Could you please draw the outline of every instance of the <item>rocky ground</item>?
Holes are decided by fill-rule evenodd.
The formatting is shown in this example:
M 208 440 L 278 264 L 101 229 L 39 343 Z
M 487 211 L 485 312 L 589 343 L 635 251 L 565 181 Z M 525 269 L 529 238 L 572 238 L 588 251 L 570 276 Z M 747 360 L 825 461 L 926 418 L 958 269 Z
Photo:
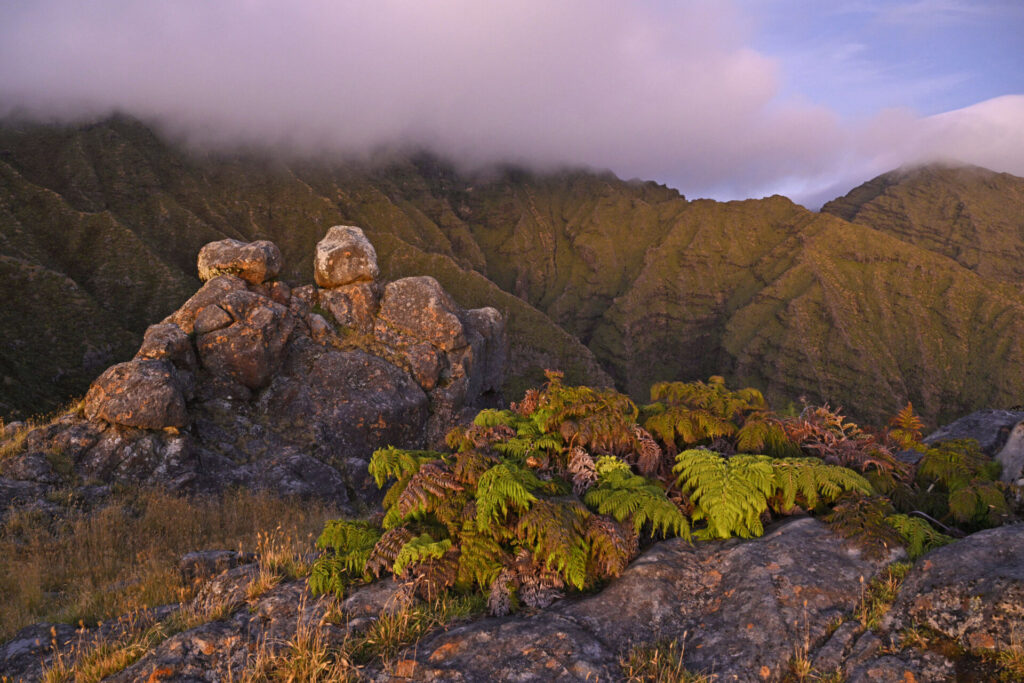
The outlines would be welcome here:
M 872 561 L 849 547 L 816 519 L 800 518 L 778 524 L 761 538 L 691 545 L 679 539 L 656 544 L 639 557 L 622 576 L 597 594 L 561 601 L 546 610 L 500 618 L 458 619 L 385 658 L 359 664 L 355 653 L 380 619 L 414 607 L 415 599 L 391 580 L 356 589 L 341 602 L 309 596 L 304 579 L 284 581 L 254 596 L 261 566 L 230 552 L 195 554 L 183 559 L 182 570 L 211 577 L 183 612 L 208 618 L 152 644 L 138 660 L 108 680 L 224 681 L 277 655 L 310 656 L 315 635 L 322 652 L 340 653 L 346 675 L 361 680 L 528 681 L 623 681 L 626 659 L 672 641 L 683 643 L 681 660 L 687 671 L 719 681 L 809 680 L 910 681 L 995 680 L 1000 668 L 982 652 L 1018 653 L 1024 620 L 1024 526 L 1008 526 L 981 532 L 928 554 L 901 576 L 906 564 L 886 565 L 900 554 Z M 58 651 L 67 659 L 89 651 L 89 644 L 130 629 L 136 635 L 177 613 L 171 605 L 93 630 L 45 624 L 28 627 L 0 649 L 0 669 L 15 680 L 39 680 L 45 667 L 54 667 Z

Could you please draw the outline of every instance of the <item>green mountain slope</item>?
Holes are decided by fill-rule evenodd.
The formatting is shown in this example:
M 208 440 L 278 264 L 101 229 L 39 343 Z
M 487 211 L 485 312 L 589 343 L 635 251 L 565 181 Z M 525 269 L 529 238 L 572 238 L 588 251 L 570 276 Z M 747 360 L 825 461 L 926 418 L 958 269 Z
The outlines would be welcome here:
M 509 168 L 471 177 L 430 156 L 396 157 L 346 164 L 273 162 L 259 157 L 201 155 L 176 148 L 136 121 L 117 118 L 91 125 L 64 127 L 27 126 L 0 128 L 0 253 L 19 268 L 44 269 L 65 284 L 65 300 L 82 301 L 78 318 L 47 299 L 60 299 L 56 284 L 52 295 L 22 302 L 5 319 L 31 318 L 64 335 L 59 343 L 26 346 L 24 323 L 5 324 L 1 357 L 7 414 L 44 409 L 88 383 L 82 348 L 100 348 L 107 328 L 110 359 L 124 356 L 146 325 L 175 308 L 197 285 L 194 256 L 205 242 L 226 237 L 274 240 L 284 252 L 287 280 L 310 281 L 313 246 L 331 224 L 360 224 L 376 245 L 386 277 L 432 272 L 463 306 L 495 305 L 507 313 L 514 351 L 508 396 L 541 379 L 542 367 L 563 367 L 575 383 L 615 383 L 642 399 L 651 381 L 725 374 L 733 384 L 756 384 L 777 400 L 830 400 L 864 420 L 879 421 L 912 399 L 928 420 L 951 417 L 973 407 L 1018 405 L 1024 389 L 1024 296 L 1013 286 L 1024 241 L 1020 207 L 1024 180 L 977 169 L 929 169 L 877 178 L 815 214 L 781 197 L 740 202 L 688 201 L 675 191 L 652 183 L 626 183 L 609 174 L 574 172 L 539 175 Z M 20 278 L 5 278 L 0 296 L 17 297 Z M 96 330 L 96 341 L 78 341 L 76 328 Z M 68 371 L 59 387 L 39 379 Z

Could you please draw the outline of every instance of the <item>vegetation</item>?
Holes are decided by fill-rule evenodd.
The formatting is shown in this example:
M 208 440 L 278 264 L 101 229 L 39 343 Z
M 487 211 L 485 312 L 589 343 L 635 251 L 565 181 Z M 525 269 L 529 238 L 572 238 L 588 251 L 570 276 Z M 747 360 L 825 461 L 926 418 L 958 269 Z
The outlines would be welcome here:
M 946 523 L 976 527 L 1000 523 L 1008 510 L 1005 487 L 994 480 L 999 468 L 969 443 L 928 448 L 920 444 L 920 421 L 909 404 L 881 433 L 866 432 L 829 407 L 806 407 L 798 417 L 774 414 L 755 389 L 729 390 L 720 376 L 703 382 L 655 384 L 651 404 L 638 408 L 630 398 L 613 390 L 565 385 L 561 373 L 550 372 L 544 389 L 530 391 L 510 411 L 482 410 L 470 428 L 451 431 L 446 452 L 380 448 L 368 467 L 378 486 L 386 489 L 381 524 L 337 519 L 327 524 L 316 545 L 324 552 L 313 565 L 311 589 L 342 595 L 348 584 L 392 573 L 430 600 L 449 592 L 483 591 L 493 614 L 505 614 L 521 605 L 543 608 L 565 590 L 586 591 L 620 574 L 642 545 L 654 538 L 676 536 L 698 540 L 759 537 L 767 520 L 801 512 L 821 513 L 840 532 L 879 556 L 902 544 L 913 558 L 952 539 L 942 531 L 961 533 Z M 909 446 L 922 450 L 923 458 L 916 470 L 894 457 L 895 450 Z M 928 502 L 927 513 L 915 505 Z
M 9 639 L 18 629 L 41 620 L 90 625 L 149 607 L 188 599 L 195 587 L 184 583 L 178 567 L 179 558 L 187 552 L 205 549 L 264 550 L 264 566 L 276 563 L 288 574 L 303 571 L 285 558 L 307 553 L 314 533 L 338 511 L 325 505 L 280 499 L 267 494 L 239 491 L 216 498 L 184 498 L 153 490 L 123 490 L 98 508 L 88 509 L 72 496 L 71 507 L 59 518 L 34 509 L 11 510 L 0 525 L 0 642 Z

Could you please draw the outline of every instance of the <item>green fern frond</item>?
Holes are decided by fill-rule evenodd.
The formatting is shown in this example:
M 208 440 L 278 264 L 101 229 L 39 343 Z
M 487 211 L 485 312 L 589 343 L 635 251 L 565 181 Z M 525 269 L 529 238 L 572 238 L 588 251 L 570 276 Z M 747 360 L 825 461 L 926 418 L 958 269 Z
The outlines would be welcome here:
M 494 522 L 507 516 L 510 508 L 522 512 L 529 508 L 530 504 L 538 499 L 530 491 L 542 488 L 543 484 L 531 471 L 519 467 L 513 463 L 505 462 L 492 467 L 483 474 L 478 481 L 476 505 L 477 512 L 476 521 L 478 531 L 483 532 L 489 530 Z
M 915 560 L 930 550 L 943 546 L 954 541 L 955 539 L 936 530 L 927 522 L 919 517 L 902 514 L 896 514 L 885 517 L 885 522 L 899 533 L 904 541 L 910 559 Z
M 331 593 L 340 598 L 345 588 L 354 578 L 367 576 L 366 565 L 374 547 L 381 537 L 381 529 L 368 522 L 344 520 L 332 520 L 327 522 L 323 531 L 317 541 L 316 546 L 325 552 L 314 562 L 310 579 L 310 587 L 314 594 Z
M 693 519 L 707 521 L 707 527 L 694 534 L 699 538 L 728 538 L 735 535 L 745 538 L 759 536 L 764 532 L 760 517 L 767 509 L 769 496 L 775 491 L 775 480 L 771 457 L 752 455 L 738 455 L 727 460 L 718 454 L 704 449 L 692 449 L 679 454 L 673 472 L 678 475 L 677 484 L 690 498 L 694 505 Z
M 587 505 L 601 514 L 610 516 L 620 522 L 629 520 L 637 534 L 649 523 L 653 532 L 660 533 L 665 537 L 676 536 L 690 539 L 690 527 L 686 518 L 675 504 L 667 496 L 664 489 L 643 477 L 632 473 L 628 468 L 610 467 L 601 472 L 601 464 L 599 460 L 599 483 L 587 492 L 584 499 Z
M 425 462 L 442 459 L 443 454 L 433 451 L 411 450 L 397 448 L 390 446 L 373 452 L 369 466 L 369 472 L 374 479 L 378 488 L 382 488 L 389 479 L 401 479 L 412 476 L 419 467 Z
M 403 576 L 410 566 L 431 559 L 439 559 L 453 546 L 450 539 L 435 540 L 428 534 L 424 533 L 419 536 L 411 539 L 399 551 L 391 570 L 395 576 Z

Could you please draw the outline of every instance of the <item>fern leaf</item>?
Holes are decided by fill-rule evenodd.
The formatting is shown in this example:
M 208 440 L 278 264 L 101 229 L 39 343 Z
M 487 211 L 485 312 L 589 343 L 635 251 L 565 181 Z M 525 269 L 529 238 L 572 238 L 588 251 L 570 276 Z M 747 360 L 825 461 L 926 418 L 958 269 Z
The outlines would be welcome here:
M 428 534 L 424 533 L 419 536 L 411 539 L 403 545 L 396 557 L 391 570 L 395 576 L 403 576 L 410 566 L 430 559 L 440 559 L 452 546 L 452 540 L 444 539 L 436 541 Z
M 937 531 L 929 524 L 919 517 L 900 514 L 885 516 L 885 522 L 899 533 L 905 543 L 910 560 L 915 560 L 930 550 L 954 542 L 953 538 Z
M 541 488 L 542 484 L 532 472 L 523 469 L 511 463 L 506 462 L 493 466 L 480 477 L 477 487 L 477 498 L 476 502 L 477 514 L 476 519 L 478 531 L 483 532 L 489 530 L 494 522 L 508 515 L 509 510 L 524 511 L 537 499 L 530 491 Z
M 602 474 L 599 462 L 599 484 L 587 492 L 584 499 L 587 505 L 601 514 L 611 516 L 620 522 L 629 520 L 637 534 L 649 523 L 653 532 L 690 539 L 690 527 L 686 518 L 675 504 L 667 496 L 664 489 L 641 476 L 632 474 L 630 470 L 617 467 L 607 468 Z

